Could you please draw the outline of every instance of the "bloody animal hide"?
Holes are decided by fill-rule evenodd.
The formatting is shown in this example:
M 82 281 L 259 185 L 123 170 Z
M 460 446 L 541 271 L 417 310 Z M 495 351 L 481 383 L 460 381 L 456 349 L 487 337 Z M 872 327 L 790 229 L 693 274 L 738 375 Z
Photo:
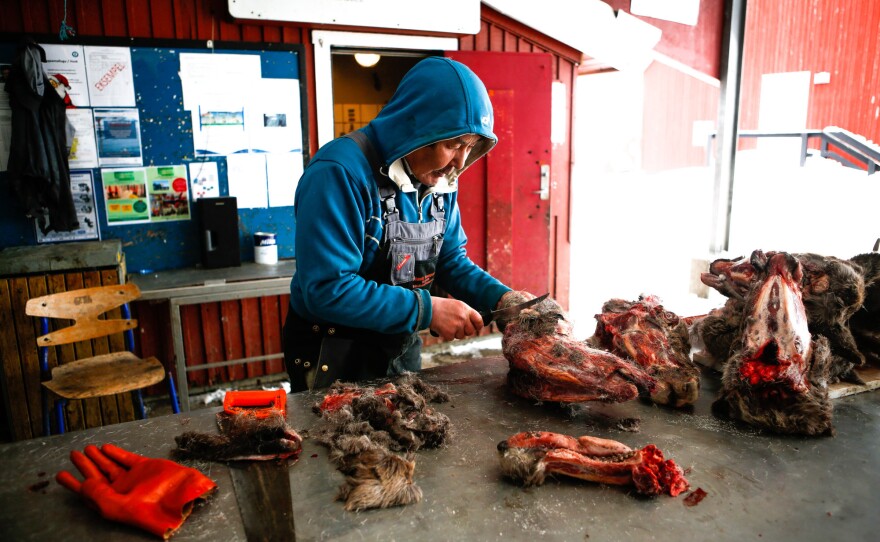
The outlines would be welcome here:
M 225 412 L 217 413 L 217 422 L 220 430 L 219 434 L 204 433 L 188 431 L 174 438 L 178 448 L 172 449 L 172 455 L 176 458 L 199 458 L 216 461 L 251 460 L 263 460 L 297 458 L 301 450 L 302 438 L 288 425 L 284 414 L 279 410 L 268 415 L 259 417 L 245 413 L 232 415 Z
M 640 450 L 634 450 L 616 441 L 587 436 L 575 437 L 549 432 L 534 431 L 516 434 L 498 444 L 502 471 L 507 476 L 522 483 L 526 486 L 541 485 L 548 474 L 558 474 L 601 483 L 616 485 L 633 485 L 640 494 L 653 496 L 663 493 L 676 496 L 690 487 L 681 470 L 672 460 L 664 460 L 663 453 L 651 444 Z
M 693 404 L 699 396 L 700 372 L 689 356 L 690 346 L 687 327 L 677 315 L 664 309 L 656 296 L 641 296 L 638 301 L 631 302 L 620 299 L 613 299 L 603 304 L 602 313 L 595 316 L 598 322 L 595 333 L 587 342 L 621 357 L 633 360 L 658 382 L 650 396 L 653 402 L 677 407 Z
M 502 342 L 503 354 L 509 363 L 508 386 L 513 393 L 528 399 L 563 402 L 582 402 L 587 401 L 620 402 L 635 399 L 642 392 L 648 395 L 654 388 L 655 381 L 640 367 L 611 353 L 590 347 L 571 336 L 571 326 L 554 300 L 548 299 L 532 308 L 523 311 L 517 319 L 507 325 Z

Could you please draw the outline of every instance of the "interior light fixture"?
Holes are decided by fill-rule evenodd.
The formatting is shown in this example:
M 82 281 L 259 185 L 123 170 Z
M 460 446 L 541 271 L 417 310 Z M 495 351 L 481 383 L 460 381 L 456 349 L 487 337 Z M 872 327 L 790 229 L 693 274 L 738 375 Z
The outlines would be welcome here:
M 357 63 L 361 66 L 366 68 L 375 66 L 381 58 L 379 54 L 369 53 L 355 53 L 354 56 Z

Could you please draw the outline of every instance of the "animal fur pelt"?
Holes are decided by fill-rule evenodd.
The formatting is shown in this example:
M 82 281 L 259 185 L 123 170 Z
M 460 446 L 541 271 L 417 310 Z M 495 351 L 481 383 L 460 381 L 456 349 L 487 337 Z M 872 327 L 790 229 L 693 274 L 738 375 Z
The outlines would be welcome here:
M 438 447 L 446 443 L 450 436 L 450 426 L 448 417 L 429 406 L 429 402 L 438 403 L 449 401 L 448 394 L 424 382 L 411 373 L 399 377 L 395 382 L 376 388 L 336 382 L 322 402 L 313 409 L 322 416 L 324 424 L 312 432 L 312 437 L 330 449 L 329 458 L 346 477 L 336 499 L 344 501 L 346 510 L 360 510 L 410 504 L 421 500 L 422 492 L 413 482 L 415 466 L 414 453 L 420 449 Z
M 658 404 L 680 407 L 694 404 L 699 396 L 700 370 L 689 357 L 691 347 L 685 322 L 675 314 L 665 309 L 656 295 L 641 295 L 637 301 L 611 299 L 603 304 L 601 313 L 596 315 L 597 324 L 595 332 L 586 342 L 591 346 L 605 350 L 625 359 L 634 361 L 656 380 L 656 385 L 650 396 L 651 400 Z
M 876 365 L 880 365 L 880 252 L 876 252 L 876 247 L 874 252 L 854 256 L 850 261 L 859 267 L 864 278 L 865 288 L 865 295 L 863 304 L 851 317 L 849 325 L 859 350 L 865 357 L 866 361 Z
M 682 470 L 673 460 L 664 459 L 663 453 L 651 443 L 639 451 L 616 441 L 588 436 L 574 437 L 558 433 L 539 431 L 530 431 L 516 434 L 497 444 L 502 472 L 508 477 L 522 483 L 525 487 L 543 484 L 547 475 L 557 474 L 611 485 L 634 485 L 638 493 L 651 496 L 662 494 L 677 496 L 689 487 Z
M 859 324 L 856 315 L 865 316 L 866 287 L 870 279 L 870 272 L 864 269 L 865 255 L 848 260 L 811 253 L 797 253 L 789 255 L 799 262 L 801 269 L 799 284 L 811 334 L 815 338 L 822 335 L 829 341 L 829 383 L 844 380 L 860 382 L 852 368 L 862 366 L 871 349 L 867 344 L 860 344 L 854 336 Z M 736 341 L 747 294 L 762 275 L 754 255 L 769 259 L 778 252 L 764 252 L 757 250 L 749 258 L 719 259 L 711 262 L 708 273 L 701 274 L 701 282 L 714 288 L 729 298 L 724 307 L 713 311 L 694 325 L 694 330 L 705 346 L 709 359 L 706 365 L 720 369 L 733 351 L 728 348 Z
M 549 298 L 536 305 L 521 311 L 517 318 L 507 324 L 502 341 L 502 351 L 509 364 L 507 384 L 512 393 L 531 400 L 573 403 L 590 401 L 621 402 L 636 399 L 641 392 L 645 397 L 654 391 L 656 382 L 645 370 L 635 363 L 577 340 L 573 335 L 572 325 L 557 302 Z
M 756 250 L 750 259 L 756 274 L 744 299 L 744 311 L 734 351 L 724 367 L 720 397 L 713 403 L 713 412 L 778 433 L 817 435 L 833 434 L 832 409 L 827 387 L 832 359 L 828 340 L 823 336 L 811 337 L 802 296 L 802 267 L 796 256 L 786 253 L 763 253 Z
M 178 448 L 172 449 L 172 456 L 176 458 L 197 458 L 216 461 L 288 459 L 292 457 L 296 459 L 300 452 L 302 439 L 287 423 L 285 416 L 280 410 L 264 417 L 260 417 L 245 413 L 239 414 L 217 413 L 217 422 L 220 430 L 219 434 L 188 431 L 174 438 Z

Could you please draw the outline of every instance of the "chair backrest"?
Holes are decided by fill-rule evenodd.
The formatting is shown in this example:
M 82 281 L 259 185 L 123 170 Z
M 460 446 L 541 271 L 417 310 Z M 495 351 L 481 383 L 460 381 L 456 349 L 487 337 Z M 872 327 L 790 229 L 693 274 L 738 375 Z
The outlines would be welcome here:
M 119 319 L 98 319 L 100 315 L 140 297 L 140 290 L 135 284 L 129 283 L 124 285 L 114 285 L 95 287 L 62 292 L 30 299 L 26 305 L 26 314 L 46 318 L 58 318 L 74 320 L 74 325 L 37 337 L 38 346 L 49 346 L 66 344 L 105 336 L 137 328 L 137 321 L 129 318 Z

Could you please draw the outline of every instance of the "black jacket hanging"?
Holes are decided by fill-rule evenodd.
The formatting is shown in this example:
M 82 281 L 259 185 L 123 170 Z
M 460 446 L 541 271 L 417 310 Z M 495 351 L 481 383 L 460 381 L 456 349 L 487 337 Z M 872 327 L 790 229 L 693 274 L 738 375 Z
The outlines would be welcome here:
M 17 49 L 5 87 L 9 94 L 12 113 L 10 152 L 7 168 L 11 191 L 23 207 L 27 217 L 36 218 L 43 232 L 75 230 L 79 227 L 71 191 L 69 174 L 66 107 L 63 100 L 52 87 L 42 67 L 45 57 L 45 51 L 33 40 L 27 38 Z

